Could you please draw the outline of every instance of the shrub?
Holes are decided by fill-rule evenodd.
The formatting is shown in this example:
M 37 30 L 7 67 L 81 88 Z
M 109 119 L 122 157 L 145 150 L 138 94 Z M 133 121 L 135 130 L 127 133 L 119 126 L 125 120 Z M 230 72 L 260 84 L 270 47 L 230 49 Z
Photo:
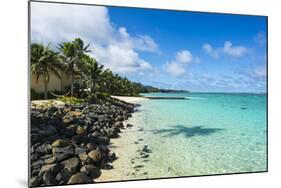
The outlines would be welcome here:
M 97 103 L 101 101 L 108 100 L 110 99 L 110 95 L 107 93 L 99 92 L 95 92 L 97 93 L 94 93 L 89 96 L 87 97 L 89 98 L 87 98 L 90 103 Z
M 44 99 L 44 94 L 42 93 L 38 93 L 33 89 L 31 89 L 31 93 L 30 94 L 31 100 L 37 100 Z
M 96 95 L 97 99 L 106 99 L 110 97 L 111 96 L 107 93 L 101 92 L 96 92 Z
M 85 101 L 82 99 L 81 99 L 74 97 L 63 97 L 58 99 L 67 104 L 80 104 Z

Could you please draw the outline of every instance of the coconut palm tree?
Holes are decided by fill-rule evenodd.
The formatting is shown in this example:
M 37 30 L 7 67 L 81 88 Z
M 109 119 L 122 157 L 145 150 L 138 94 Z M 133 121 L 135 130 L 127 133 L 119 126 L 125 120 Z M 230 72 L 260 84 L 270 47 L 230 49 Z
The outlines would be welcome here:
M 84 58 L 85 53 L 90 52 L 88 49 L 90 45 L 91 44 L 89 44 L 85 46 L 83 40 L 79 38 L 76 38 L 74 41 L 70 42 L 64 42 L 59 44 L 58 48 L 60 51 L 61 58 L 64 63 L 65 67 L 65 71 L 66 73 L 70 78 L 71 92 L 71 96 L 73 96 L 73 84 L 75 75 L 82 75 L 83 66 L 85 65 L 82 60 L 83 56 Z
M 111 70 L 110 69 L 106 69 L 102 72 L 100 82 L 102 83 L 100 83 L 102 87 L 102 91 L 110 94 L 112 93 L 111 89 L 111 85 L 114 84 L 113 81 L 113 74 Z
M 86 74 L 88 77 L 89 81 L 91 84 L 91 93 L 93 93 L 96 88 L 96 85 L 99 80 L 100 82 L 101 74 L 102 76 L 104 66 L 103 65 L 99 65 L 97 61 L 89 56 L 85 55 L 83 59 L 86 65 Z
M 50 78 L 50 73 L 52 73 L 60 79 L 61 79 L 61 77 L 58 71 L 58 70 L 62 68 L 58 58 L 58 53 L 55 52 L 50 49 L 49 50 L 49 45 L 45 47 L 41 44 L 39 44 L 33 43 L 35 44 L 31 44 L 31 71 L 32 75 L 36 76 L 36 82 L 38 82 L 38 81 L 41 76 L 43 77 L 44 87 L 44 98 L 47 99 L 48 95 L 48 85 Z

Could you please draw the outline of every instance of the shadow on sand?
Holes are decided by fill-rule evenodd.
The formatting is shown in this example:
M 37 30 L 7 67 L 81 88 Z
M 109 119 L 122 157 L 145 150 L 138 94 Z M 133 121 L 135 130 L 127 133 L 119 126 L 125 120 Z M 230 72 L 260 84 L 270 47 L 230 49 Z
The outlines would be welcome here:
M 170 126 L 170 128 L 153 130 L 151 131 L 155 134 L 159 134 L 163 136 L 164 137 L 169 137 L 174 136 L 183 135 L 187 138 L 195 136 L 207 136 L 214 133 L 224 130 L 225 129 L 215 128 L 204 128 L 204 126 L 197 126 L 187 127 L 183 125 L 177 125 L 173 126 Z

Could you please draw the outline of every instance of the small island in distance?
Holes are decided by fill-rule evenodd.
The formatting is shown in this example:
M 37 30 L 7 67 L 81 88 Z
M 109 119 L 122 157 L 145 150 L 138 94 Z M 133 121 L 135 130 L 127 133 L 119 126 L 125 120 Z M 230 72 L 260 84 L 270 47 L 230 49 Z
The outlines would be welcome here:
M 169 89 L 157 88 L 158 87 L 148 86 L 144 85 L 140 83 L 135 83 L 140 86 L 141 90 L 139 91 L 142 93 L 152 93 L 156 92 L 167 93 L 190 93 L 190 91 L 186 90 Z

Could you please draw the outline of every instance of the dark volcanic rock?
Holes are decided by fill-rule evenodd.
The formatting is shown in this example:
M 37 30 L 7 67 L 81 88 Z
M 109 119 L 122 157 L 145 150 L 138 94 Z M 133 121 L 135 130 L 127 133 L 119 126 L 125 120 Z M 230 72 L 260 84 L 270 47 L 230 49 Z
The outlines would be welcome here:
M 117 159 L 116 155 L 109 150 L 110 138 L 117 138 L 120 131 L 124 126 L 123 121 L 129 118 L 134 110 L 134 105 L 115 99 L 95 101 L 94 104 L 86 103 L 79 105 L 72 105 L 68 104 L 62 105 L 54 105 L 32 106 L 31 113 L 31 175 L 30 186 L 59 185 L 81 183 L 88 183 L 93 182 L 93 179 L 99 177 L 101 173 L 100 169 L 113 169 L 112 162 Z M 149 152 L 148 148 L 141 151 L 143 156 Z M 130 123 L 127 127 L 133 126 Z
M 84 153 L 81 153 L 78 155 L 80 160 L 82 161 L 86 161 L 89 157 L 87 153 L 86 152 L 82 152 Z
M 44 173 L 43 178 L 44 184 L 47 185 L 56 185 L 57 183 L 56 179 L 52 176 L 51 172 L 47 171 L 49 172 Z
M 37 153 L 32 153 L 31 156 L 31 161 L 33 162 L 39 159 L 40 159 L 40 155 Z
M 40 154 L 46 154 L 51 153 L 52 149 L 52 146 L 49 144 L 42 144 L 38 146 L 35 151 L 36 152 Z
M 56 176 L 58 173 L 63 167 L 62 165 L 58 164 L 50 164 L 42 166 L 39 172 L 39 175 L 40 177 L 47 172 L 50 172 L 52 176 Z
M 86 136 L 80 135 L 76 135 L 72 137 L 71 142 L 76 145 L 79 145 L 84 142 L 87 142 L 88 138 Z
M 41 184 L 42 178 L 38 176 L 35 176 L 31 178 L 30 181 L 30 186 L 32 187 L 39 186 Z
M 97 163 L 101 161 L 102 157 L 102 154 L 99 149 L 95 149 L 97 150 L 92 150 L 92 151 L 88 153 L 88 155 L 93 161 Z
M 87 152 L 88 148 L 86 147 L 76 146 L 75 149 L 75 155 L 78 155 L 82 153 Z
M 85 135 L 86 133 L 86 132 L 85 128 L 79 126 L 78 128 L 77 126 L 76 133 L 79 135 Z
M 66 184 L 71 176 L 71 174 L 68 170 L 64 169 L 63 169 L 57 174 L 56 179 L 58 183 L 59 181 L 59 184 Z
M 53 150 L 53 156 L 56 157 L 56 161 L 60 161 L 64 159 L 68 158 L 74 155 L 75 154 L 74 147 L 71 145 L 64 147 L 53 147 L 52 152 Z
M 110 141 L 111 140 L 107 137 L 103 136 L 99 137 L 96 139 L 96 141 L 99 145 L 100 144 L 104 144 L 108 145 Z
M 120 135 L 118 135 L 118 130 L 114 129 L 115 128 L 112 128 L 108 129 L 107 137 L 108 136 L 110 138 L 116 138 Z
M 80 170 L 82 172 L 83 172 L 88 176 L 92 178 L 98 178 L 101 174 L 101 173 L 100 169 L 93 165 L 87 165 L 83 166 Z
M 67 183 L 68 184 L 78 184 L 85 183 L 89 183 L 93 182 L 91 178 L 87 176 L 83 173 L 78 173 L 76 174 L 71 176 L 71 177 Z
M 150 153 L 152 152 L 148 147 L 146 144 L 142 149 L 143 152 Z
M 72 137 L 76 131 L 77 130 L 71 127 L 67 127 L 65 130 L 65 136 L 68 138 Z
M 109 170 L 114 168 L 113 167 L 112 163 L 107 163 L 103 166 L 103 169 Z
M 34 162 L 32 162 L 31 167 L 34 169 L 40 168 L 44 163 L 45 162 L 41 159 L 38 160 Z
M 114 127 L 121 128 L 123 128 L 123 122 L 121 121 L 117 121 L 116 123 L 115 121 Z
M 71 158 L 62 162 L 62 165 L 63 163 L 65 169 L 72 174 L 74 174 L 78 169 L 80 165 L 80 160 L 76 157 L 72 157 L 74 158 Z
M 97 148 L 97 145 L 93 143 L 88 143 L 86 146 L 89 151 L 93 150 Z
M 70 142 L 69 142 L 65 140 L 59 139 L 55 141 L 52 143 L 53 148 L 54 147 L 65 147 L 70 145 Z
M 126 127 L 129 128 L 133 127 L 133 125 L 129 123 L 127 123 Z

